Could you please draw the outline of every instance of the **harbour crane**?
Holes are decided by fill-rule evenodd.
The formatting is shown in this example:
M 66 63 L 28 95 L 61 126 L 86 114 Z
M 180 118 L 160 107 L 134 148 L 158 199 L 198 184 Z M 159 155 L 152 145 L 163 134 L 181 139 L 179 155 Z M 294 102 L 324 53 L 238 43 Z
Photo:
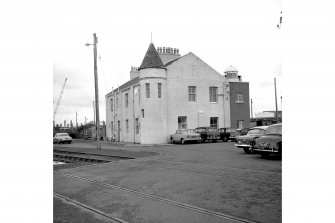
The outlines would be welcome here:
M 62 87 L 62 90 L 59 98 L 54 112 L 53 119 L 54 121 L 55 119 L 55 118 L 59 104 L 62 97 L 63 91 L 64 90 L 67 79 L 66 77 L 65 80 L 65 81 Z

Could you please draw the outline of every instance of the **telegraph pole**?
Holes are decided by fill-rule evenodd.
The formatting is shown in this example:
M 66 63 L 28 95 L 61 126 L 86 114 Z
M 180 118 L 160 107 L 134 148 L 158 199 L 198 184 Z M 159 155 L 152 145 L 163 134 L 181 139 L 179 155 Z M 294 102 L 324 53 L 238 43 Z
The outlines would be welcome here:
M 96 126 L 97 144 L 97 150 L 100 150 L 100 137 L 99 118 L 99 99 L 98 86 L 98 82 L 97 63 L 97 46 L 98 40 L 95 32 L 93 35 L 93 37 L 94 43 L 92 44 L 87 43 L 84 45 L 88 46 L 93 45 L 94 47 L 93 51 L 94 53 L 94 71 L 95 89 L 95 107 L 96 115 L 95 113 L 96 119 Z
M 78 131 L 78 125 L 77 118 L 78 114 L 76 110 L 76 131 Z
M 276 84 L 276 78 L 274 78 L 275 93 L 275 99 L 276 111 L 276 115 L 275 113 L 276 117 L 276 123 L 278 123 L 278 112 L 277 103 L 277 99 Z
M 96 123 L 96 122 L 95 119 L 96 121 L 95 116 L 96 118 L 95 113 L 95 102 L 93 100 L 93 107 L 94 119 L 94 123 Z

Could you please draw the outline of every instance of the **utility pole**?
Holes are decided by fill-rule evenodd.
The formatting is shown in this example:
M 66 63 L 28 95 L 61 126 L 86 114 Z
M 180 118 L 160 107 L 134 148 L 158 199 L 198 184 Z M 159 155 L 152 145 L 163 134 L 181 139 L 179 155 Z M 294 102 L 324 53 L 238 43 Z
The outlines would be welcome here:
M 253 118 L 253 111 L 252 106 L 253 102 L 251 98 L 251 118 Z
M 275 98 L 276 112 L 275 114 L 276 118 L 276 123 L 278 123 L 278 112 L 277 103 L 277 99 L 276 84 L 276 78 L 274 78 L 275 93 Z
M 93 35 L 93 36 L 94 43 L 92 44 L 86 43 L 86 46 L 93 45 L 94 47 L 93 52 L 94 50 L 94 70 L 95 88 L 95 104 L 96 110 L 96 127 L 97 145 L 97 150 L 100 150 L 100 137 L 99 118 L 99 99 L 98 86 L 98 82 L 97 63 L 97 46 L 98 40 L 95 32 Z
M 96 125 L 96 122 L 95 119 L 96 121 L 95 116 L 96 118 L 95 113 L 95 102 L 93 100 L 93 108 L 94 118 L 94 122 Z
M 77 118 L 78 114 L 76 110 L 76 131 L 78 131 L 78 125 Z

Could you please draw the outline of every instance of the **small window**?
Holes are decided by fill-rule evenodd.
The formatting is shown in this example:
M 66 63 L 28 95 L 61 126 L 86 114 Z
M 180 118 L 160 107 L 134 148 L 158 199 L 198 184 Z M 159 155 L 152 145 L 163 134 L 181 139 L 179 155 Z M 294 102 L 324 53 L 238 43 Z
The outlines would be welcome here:
M 136 132 L 136 134 L 139 134 L 139 121 L 137 117 L 135 120 Z
M 125 106 L 127 109 L 128 105 L 128 93 L 126 93 L 125 96 Z
M 129 133 L 129 120 L 127 118 L 126 123 L 126 133 Z
M 187 116 L 178 116 L 178 129 L 187 129 Z
M 158 98 L 161 98 L 162 96 L 162 84 L 160 83 L 158 83 Z
M 146 88 L 146 98 L 150 98 L 150 83 L 147 83 L 145 84 Z
M 238 129 L 243 129 L 244 128 L 243 125 L 243 120 L 239 120 L 238 119 L 237 124 Z
M 210 117 L 210 127 L 214 127 L 217 128 L 218 126 L 218 117 Z
M 144 109 L 141 109 L 142 117 L 143 119 L 144 117 Z
M 209 88 L 210 102 L 218 102 L 218 91 L 217 87 L 211 87 Z
M 113 98 L 112 100 L 111 98 L 110 103 L 111 112 L 113 112 Z
M 189 86 L 188 89 L 189 97 L 189 101 L 192 102 L 196 102 L 196 86 Z
M 237 94 L 236 102 L 243 103 L 244 101 L 243 97 L 243 93 L 239 92 Z
M 119 104 L 119 99 L 117 94 L 116 96 L 116 105 L 118 108 Z

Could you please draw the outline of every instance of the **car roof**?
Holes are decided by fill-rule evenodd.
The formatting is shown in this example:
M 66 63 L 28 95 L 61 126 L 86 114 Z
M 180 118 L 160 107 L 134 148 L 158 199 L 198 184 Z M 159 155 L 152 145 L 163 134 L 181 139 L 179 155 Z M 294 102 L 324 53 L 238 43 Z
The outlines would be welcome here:
M 269 125 L 272 126 L 282 126 L 282 123 L 276 123 L 278 124 Z
M 265 130 L 270 126 L 255 126 L 257 127 L 250 128 L 250 130 L 255 129 L 261 129 Z

